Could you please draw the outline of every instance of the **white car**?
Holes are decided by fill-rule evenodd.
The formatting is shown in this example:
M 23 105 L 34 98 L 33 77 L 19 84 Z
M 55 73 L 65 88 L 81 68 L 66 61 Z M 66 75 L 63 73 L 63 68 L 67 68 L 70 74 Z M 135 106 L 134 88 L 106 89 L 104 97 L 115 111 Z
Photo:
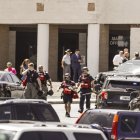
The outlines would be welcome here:
M 58 123 L 52 123 L 30 122 L 32 121 L 28 122 L 9 121 L 5 121 L 5 122 L 0 123 L 0 140 L 107 140 L 107 139 L 103 133 L 103 132 L 99 130 L 93 129 L 89 126 L 89 127 L 85 125 L 70 125 Z

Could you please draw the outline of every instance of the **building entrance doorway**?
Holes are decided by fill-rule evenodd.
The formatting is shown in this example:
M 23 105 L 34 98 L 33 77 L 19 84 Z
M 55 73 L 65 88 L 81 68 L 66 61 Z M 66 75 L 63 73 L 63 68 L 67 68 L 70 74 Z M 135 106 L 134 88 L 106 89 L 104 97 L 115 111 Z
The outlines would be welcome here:
M 62 81 L 63 79 L 63 70 L 61 66 L 61 62 L 62 58 L 65 53 L 66 48 L 67 49 L 69 49 L 73 52 L 72 53 L 76 52 L 74 51 L 79 48 L 79 33 L 61 33 L 60 31 L 59 35 L 59 39 L 58 52 L 58 81 Z M 71 76 L 72 78 L 72 75 Z
M 18 75 L 19 76 L 20 76 L 19 74 L 20 70 L 20 66 L 23 60 L 26 58 L 30 59 L 35 65 L 36 66 L 37 46 L 37 32 L 26 32 L 28 31 L 23 32 L 17 31 L 16 34 L 16 68 Z

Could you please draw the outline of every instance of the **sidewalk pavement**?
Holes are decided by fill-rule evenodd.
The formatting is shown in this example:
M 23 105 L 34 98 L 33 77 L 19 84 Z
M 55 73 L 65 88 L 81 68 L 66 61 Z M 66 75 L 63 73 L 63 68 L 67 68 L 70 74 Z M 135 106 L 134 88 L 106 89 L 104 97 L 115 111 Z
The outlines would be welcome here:
M 63 104 L 63 99 L 61 99 L 61 95 L 62 89 L 59 90 L 59 93 L 57 90 L 61 84 L 61 82 L 52 82 L 54 94 L 51 96 L 48 95 L 47 98 L 48 103 L 55 104 Z M 97 96 L 93 93 L 91 97 L 91 103 L 95 103 L 96 97 Z M 79 97 L 78 99 L 73 99 L 73 103 L 75 104 L 79 103 L 79 99 L 80 101 Z

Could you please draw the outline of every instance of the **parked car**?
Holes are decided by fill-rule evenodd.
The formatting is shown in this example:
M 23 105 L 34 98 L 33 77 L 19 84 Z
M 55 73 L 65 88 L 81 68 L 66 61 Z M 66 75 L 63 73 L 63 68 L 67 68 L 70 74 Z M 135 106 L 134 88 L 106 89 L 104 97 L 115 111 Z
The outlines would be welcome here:
M 131 93 L 135 90 L 135 91 L 139 91 L 140 89 L 140 78 L 136 77 L 118 76 L 109 76 L 111 77 L 107 77 L 102 88 L 97 97 L 97 108 L 113 108 L 124 109 L 128 109 L 128 105 L 130 101 L 130 97 Z
M 23 98 L 24 88 L 19 78 L 14 74 L 10 72 L 0 71 L 0 97 L 13 97 L 22 98 L 22 96 Z
M 30 122 L 31 123 L 23 122 L 14 122 L 4 123 L 4 122 L 0 124 L 0 139 L 3 140 L 107 140 L 105 136 L 102 131 L 94 129 L 91 129 L 91 127 L 83 127 L 81 126 L 77 127 L 69 125 L 57 124 L 39 123 L 35 123 L 37 124 Z
M 139 138 L 140 140 L 140 132 L 139 134 L 140 128 L 140 112 L 136 112 L 127 110 L 107 109 L 90 109 L 88 110 L 87 110 L 77 119 L 76 124 L 91 124 L 91 126 L 104 132 L 104 133 L 107 137 L 110 140 L 122 140 L 131 139 L 136 140 L 134 139 Z
M 108 76 L 117 76 L 115 75 L 122 76 L 131 76 L 136 77 L 134 76 L 139 77 L 140 75 L 140 60 L 130 60 L 126 61 L 125 63 L 123 63 L 118 67 L 114 70 L 112 71 L 102 72 L 98 73 L 96 77 L 95 78 L 95 83 L 98 84 L 98 88 L 96 89 L 99 89 L 99 86 L 101 88 L 105 80 Z
M 60 122 L 60 120 L 56 112 L 52 106 L 51 104 L 47 103 L 47 101 L 39 99 L 11 99 L 4 101 L 0 102 L 0 120 L 23 120 L 40 121 L 56 122 Z

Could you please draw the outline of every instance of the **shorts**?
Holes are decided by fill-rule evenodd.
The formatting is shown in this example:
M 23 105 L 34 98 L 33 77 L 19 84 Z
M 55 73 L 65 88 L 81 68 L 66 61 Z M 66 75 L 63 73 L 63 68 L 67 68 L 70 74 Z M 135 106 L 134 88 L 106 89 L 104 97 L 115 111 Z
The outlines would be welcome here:
M 69 95 L 63 94 L 63 102 L 65 103 L 69 103 L 67 102 L 72 103 L 72 95 L 71 94 Z

